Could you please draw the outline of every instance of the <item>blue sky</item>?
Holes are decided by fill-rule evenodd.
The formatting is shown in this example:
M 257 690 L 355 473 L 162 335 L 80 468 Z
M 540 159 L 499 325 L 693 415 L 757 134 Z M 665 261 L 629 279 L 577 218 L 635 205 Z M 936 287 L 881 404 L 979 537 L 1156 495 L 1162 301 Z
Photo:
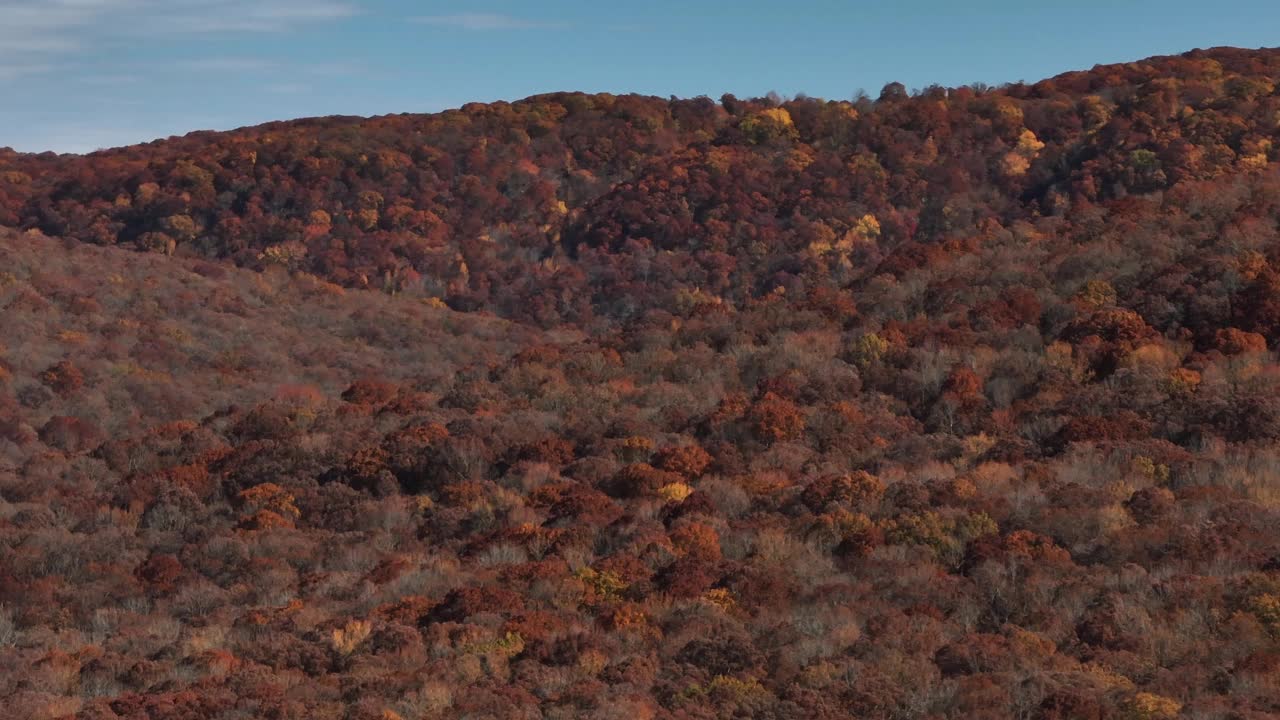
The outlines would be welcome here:
M 1217 45 L 1248 47 L 1280 45 L 1280 3 L 1257 0 L 1074 0 L 1068 3 L 945 0 L 733 2 L 655 0 L 620 3 L 573 0 L 474 3 L 386 0 L 0 0 L 0 145 L 27 151 L 83 152 L 201 129 L 227 129 L 271 120 L 320 115 L 436 111 L 474 101 L 513 99 L 555 90 L 637 92 L 664 96 L 806 94 L 827 98 L 849 98 L 861 87 L 874 95 L 885 82 L 900 81 L 910 87 L 1040 79 L 1064 71 Z

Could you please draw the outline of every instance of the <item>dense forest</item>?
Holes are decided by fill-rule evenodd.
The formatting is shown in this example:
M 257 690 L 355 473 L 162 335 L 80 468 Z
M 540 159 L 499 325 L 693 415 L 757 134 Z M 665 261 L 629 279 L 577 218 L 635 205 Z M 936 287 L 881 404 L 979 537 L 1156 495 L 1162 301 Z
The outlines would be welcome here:
M 1280 51 L 1215 48 L 999 87 L 885 87 L 875 99 L 669 98 L 561 93 L 424 115 L 307 119 L 77 155 L 0 153 L 0 708 L 32 720 L 429 720 L 434 718 L 1256 720 L 1280 715 Z

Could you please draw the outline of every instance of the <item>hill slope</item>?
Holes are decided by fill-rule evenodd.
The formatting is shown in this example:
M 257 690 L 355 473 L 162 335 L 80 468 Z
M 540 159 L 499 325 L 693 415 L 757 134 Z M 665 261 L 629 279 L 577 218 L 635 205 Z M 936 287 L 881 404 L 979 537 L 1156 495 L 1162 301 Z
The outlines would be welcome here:
M 1280 712 L 1276 640 L 1280 635 L 1280 364 L 1280 177 L 1276 174 L 1280 52 L 1220 49 L 1097 69 L 1010 88 L 886 89 L 877 101 L 686 100 L 561 94 L 424 116 L 296 121 L 72 157 L 0 154 L 0 312 L 0 700 L 15 716 L 38 718 L 500 718 L 523 717 L 1264 718 Z
M 922 248 L 988 238 L 1000 229 L 1052 217 L 1064 220 L 1049 233 L 1049 241 L 1074 242 L 1076 220 L 1119 198 L 1157 194 L 1178 187 L 1201 194 L 1196 184 L 1263 169 L 1274 157 L 1280 51 L 1219 50 L 1113 66 L 1000 89 L 930 88 L 914 98 L 889 85 L 877 102 L 751 101 L 556 94 L 429 115 L 315 119 L 182 138 L 79 157 L 0 155 L 0 222 L 91 242 L 230 258 L 245 266 L 285 263 L 349 286 L 389 287 L 440 297 L 457 309 L 487 308 L 510 317 L 543 323 L 632 320 L 645 307 L 674 308 L 678 291 L 697 289 L 735 305 L 784 285 L 790 290 L 860 287 L 874 275 L 908 269 Z M 1170 233 L 1185 212 L 1173 201 L 1141 212 Z

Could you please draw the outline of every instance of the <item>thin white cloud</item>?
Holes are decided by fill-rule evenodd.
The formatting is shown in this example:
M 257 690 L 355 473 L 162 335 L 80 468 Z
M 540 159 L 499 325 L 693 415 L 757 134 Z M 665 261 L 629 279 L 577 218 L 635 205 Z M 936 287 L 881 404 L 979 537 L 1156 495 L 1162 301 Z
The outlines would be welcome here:
M 0 0 L 0 83 L 10 84 L 38 75 L 64 75 L 72 69 L 78 57 L 111 42 L 134 42 L 186 33 L 263 33 L 284 32 L 310 24 L 339 21 L 359 13 L 356 5 L 338 0 Z M 177 67 L 192 71 L 242 72 L 267 71 L 274 66 L 256 59 L 226 58 L 182 63 Z
M 258 57 L 244 56 L 226 56 L 193 59 L 167 64 L 164 69 L 185 72 L 227 74 L 249 74 L 270 72 L 290 76 L 304 75 L 319 77 L 345 77 L 355 75 L 366 70 L 361 64 L 349 62 L 298 63 Z M 138 71 L 153 70 L 156 68 L 137 67 Z
M 244 57 L 216 57 L 178 62 L 170 66 L 182 70 L 200 72 L 229 73 L 235 73 L 258 72 L 275 69 L 280 66 L 276 62 L 260 58 Z
M 237 0 L 210 0 L 195 7 L 168 14 L 161 14 L 151 19 L 144 25 L 162 31 L 194 33 L 241 32 L 281 32 L 300 24 L 340 20 L 359 14 L 355 6 L 341 2 L 305 2 L 290 0 L 271 0 L 252 2 Z
M 360 9 L 352 3 L 335 0 L 0 0 L 0 61 L 17 58 L 66 56 L 95 46 L 106 40 L 142 36 L 162 37 L 180 33 L 250 32 L 257 33 L 283 32 L 309 24 L 337 21 L 357 15 Z
M 18 31 L 14 28 L 0 30 L 0 35 L 3 39 L 4 45 L 0 52 L 13 55 L 73 52 L 82 46 L 75 38 L 40 34 L 24 37 L 17 37 Z
M 567 27 L 566 23 L 527 19 L 509 15 L 486 13 L 461 13 L 452 14 L 421 16 L 411 19 L 415 22 L 423 24 L 475 31 L 523 30 L 536 29 L 562 29 Z
M 8 64 L 0 62 L 0 83 L 11 82 L 15 80 L 22 79 L 33 75 L 46 74 L 54 70 L 55 66 L 51 64 L 23 63 L 16 63 Z
M 361 69 L 336 57 L 328 61 L 309 64 L 278 57 L 255 57 L 220 51 L 224 37 L 296 32 L 338 23 L 362 14 L 361 0 L 0 0 L 0 96 L 27 87 L 45 92 L 55 85 L 68 91 L 54 106 L 80 108 L 71 115 L 93 118 L 80 126 L 63 121 L 56 116 L 67 111 L 53 108 L 16 117 L 0 101 L 0 145 L 13 145 L 32 150 L 55 148 L 63 151 L 84 152 L 203 127 L 222 127 L 237 124 L 225 119 L 162 121 L 146 115 L 146 131 L 131 123 L 115 124 L 104 114 L 85 111 L 86 107 L 146 102 L 123 91 L 126 86 L 154 81 L 168 82 L 181 75 L 201 83 L 202 75 L 222 79 L 240 76 L 261 83 L 275 83 L 275 92 L 305 96 L 309 80 L 355 74 Z M 120 49 L 153 46 L 157 48 L 185 45 L 183 56 L 164 62 L 143 62 Z M 243 46 L 275 46 L 270 39 Z
M 342 2 L 311 0 L 290 2 L 277 0 L 268 3 L 255 2 L 251 4 L 250 14 L 259 18 L 283 21 L 297 21 L 328 20 L 345 18 L 357 14 L 357 9 L 351 4 Z
M 85 85 L 97 87 L 116 87 L 128 85 L 133 85 L 139 83 L 142 79 L 139 75 L 119 73 L 113 74 L 88 75 L 79 77 L 76 81 Z

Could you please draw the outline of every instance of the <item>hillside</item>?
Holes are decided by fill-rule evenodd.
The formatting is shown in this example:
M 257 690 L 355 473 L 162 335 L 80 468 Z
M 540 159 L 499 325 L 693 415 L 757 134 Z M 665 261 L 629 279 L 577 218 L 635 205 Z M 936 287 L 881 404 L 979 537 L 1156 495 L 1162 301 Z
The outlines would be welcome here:
M 927 250 L 963 258 L 967 244 L 1031 222 L 1050 245 L 1079 245 L 1080 224 L 1123 197 L 1149 200 L 1115 209 L 1157 225 L 1147 232 L 1181 234 L 1181 221 L 1197 219 L 1169 190 L 1220 195 L 1229 176 L 1263 170 L 1278 152 L 1271 147 L 1279 105 L 1273 87 L 1280 51 L 1215 50 L 1104 68 L 1001 89 L 932 87 L 911 98 L 898 86 L 887 86 L 877 102 L 707 100 L 669 100 L 632 96 L 557 94 L 424 116 L 319 119 L 268 125 L 225 134 L 206 133 L 83 157 L 0 155 L 0 222 L 93 243 L 232 259 L 242 265 L 287 264 L 347 286 L 391 287 L 441 298 L 457 309 L 482 308 L 544 325 L 634 320 L 642 308 L 676 309 L 679 290 L 699 290 L 734 306 L 782 287 L 803 293 L 863 286 L 876 275 L 899 275 L 921 264 Z M 1122 278 L 1141 287 L 1149 277 Z
M 427 115 L 299 120 L 74 156 L 0 155 L 0 419 L 0 702 L 18 717 L 45 718 L 798 718 L 1265 718 L 1280 713 L 1280 342 L 1280 50 L 1210 49 L 998 88 L 886 88 L 876 100 L 669 99 L 564 93 Z

